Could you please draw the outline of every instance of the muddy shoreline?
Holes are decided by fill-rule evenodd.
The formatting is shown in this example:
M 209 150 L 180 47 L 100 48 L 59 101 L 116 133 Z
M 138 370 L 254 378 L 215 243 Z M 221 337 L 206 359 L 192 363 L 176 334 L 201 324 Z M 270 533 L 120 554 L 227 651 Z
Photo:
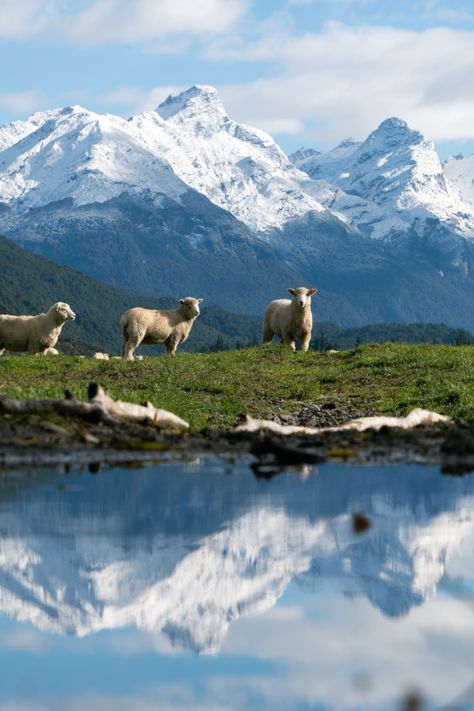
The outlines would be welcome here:
M 178 434 L 162 432 L 151 426 L 136 424 L 132 425 L 93 423 L 82 420 L 52 416 L 46 419 L 39 416 L 16 416 L 0 415 L 0 469 L 28 466 L 40 466 L 60 464 L 69 465 L 79 464 L 94 467 L 124 463 L 187 459 L 199 456 L 228 456 L 233 457 L 251 455 L 251 465 L 256 476 L 267 478 L 287 469 L 303 469 L 328 461 L 339 461 L 357 464 L 378 464 L 392 462 L 409 462 L 439 466 L 445 474 L 460 475 L 474 470 L 474 423 L 461 421 L 404 430 L 385 427 L 378 431 L 333 431 L 310 436 L 281 437 L 273 434 L 207 430 L 195 433 Z M 329 419 L 324 411 L 315 413 L 316 417 L 310 419 L 305 408 L 304 419 L 288 413 L 276 413 L 272 419 L 285 424 L 309 424 L 319 426 L 339 423 L 333 409 Z

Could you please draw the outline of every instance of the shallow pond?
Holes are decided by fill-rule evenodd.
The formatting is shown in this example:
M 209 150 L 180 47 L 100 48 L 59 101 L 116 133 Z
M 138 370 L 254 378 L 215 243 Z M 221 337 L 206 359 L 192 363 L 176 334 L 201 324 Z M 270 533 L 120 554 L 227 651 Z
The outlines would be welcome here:
M 254 478 L 247 460 L 214 459 L 140 467 L 62 472 L 51 469 L 11 472 L 2 478 L 0 489 L 0 711 L 210 711 L 267 709 L 304 710 L 474 709 L 474 475 L 457 478 L 441 475 L 437 469 L 411 465 L 359 467 L 329 464 L 299 472 L 286 472 L 267 480 Z

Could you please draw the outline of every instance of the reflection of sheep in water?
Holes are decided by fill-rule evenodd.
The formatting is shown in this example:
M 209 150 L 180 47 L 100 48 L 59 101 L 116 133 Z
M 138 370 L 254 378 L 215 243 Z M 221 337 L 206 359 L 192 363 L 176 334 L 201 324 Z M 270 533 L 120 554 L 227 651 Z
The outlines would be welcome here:
M 177 309 L 167 310 L 154 310 L 137 307 L 131 309 L 124 313 L 120 322 L 124 341 L 122 355 L 124 359 L 133 360 L 134 351 L 141 343 L 150 344 L 164 343 L 168 353 L 174 355 L 178 346 L 188 338 L 193 324 L 200 312 L 199 305 L 203 300 L 191 297 L 187 297 L 180 300 L 180 305 Z
M 53 353 L 63 326 L 66 321 L 75 319 L 75 314 L 67 303 L 57 302 L 44 314 L 33 316 L 0 315 L 0 355 L 6 350 L 17 352 L 26 351 L 31 354 L 44 354 Z
M 296 348 L 295 339 L 301 340 L 302 350 L 307 352 L 311 339 L 312 325 L 311 296 L 317 293 L 317 289 L 308 289 L 304 287 L 295 289 L 289 288 L 288 292 L 293 296 L 292 300 L 284 299 L 272 301 L 266 309 L 264 321 L 262 343 L 272 341 L 273 336 L 278 336 L 283 344 L 289 344 L 294 352 Z

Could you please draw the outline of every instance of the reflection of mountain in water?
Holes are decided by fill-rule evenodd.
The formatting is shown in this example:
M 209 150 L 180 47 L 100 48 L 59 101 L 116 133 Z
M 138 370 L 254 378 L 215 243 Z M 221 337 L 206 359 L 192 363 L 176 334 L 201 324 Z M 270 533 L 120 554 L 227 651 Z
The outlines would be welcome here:
M 4 613 L 18 620 L 27 620 L 41 630 L 79 635 L 132 624 L 151 631 L 163 630 L 175 643 L 203 653 L 218 650 L 232 621 L 242 615 L 271 608 L 291 580 L 315 589 L 324 576 L 339 580 L 344 594 L 365 595 L 387 615 L 398 616 L 432 595 L 442 576 L 474 575 L 474 478 L 448 479 L 429 469 L 406 467 L 367 470 L 330 466 L 323 467 L 318 476 L 303 481 L 294 476 L 281 476 L 269 482 L 256 482 L 242 467 L 227 477 L 215 462 L 189 473 L 178 464 L 128 472 L 109 472 L 97 478 L 67 479 L 81 489 L 62 492 L 46 485 L 32 489 L 0 508 L 0 607 Z M 351 511 L 363 511 L 374 524 L 367 533 L 357 536 L 351 529 Z

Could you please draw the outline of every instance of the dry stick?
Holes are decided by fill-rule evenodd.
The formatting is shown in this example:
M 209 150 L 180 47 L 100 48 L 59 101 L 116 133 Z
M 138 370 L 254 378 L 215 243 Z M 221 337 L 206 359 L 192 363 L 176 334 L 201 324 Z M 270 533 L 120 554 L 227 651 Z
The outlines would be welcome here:
M 111 417 L 121 420 L 145 422 L 161 427 L 176 429 L 188 429 L 189 425 L 187 422 L 170 412 L 165 410 L 156 408 L 151 402 L 147 402 L 141 405 L 112 399 L 100 385 L 91 382 L 88 388 L 88 395 L 91 402 L 97 405 L 107 412 Z
M 99 384 L 90 384 L 88 390 L 90 402 L 86 403 L 75 399 L 68 390 L 64 400 L 16 400 L 0 396 L 0 413 L 11 414 L 37 414 L 41 415 L 55 413 L 68 417 L 79 417 L 86 420 L 112 425 L 120 421 L 132 421 L 152 424 L 158 427 L 172 429 L 185 429 L 189 427 L 188 423 L 170 412 L 156 408 L 149 402 L 142 405 L 112 399 Z

